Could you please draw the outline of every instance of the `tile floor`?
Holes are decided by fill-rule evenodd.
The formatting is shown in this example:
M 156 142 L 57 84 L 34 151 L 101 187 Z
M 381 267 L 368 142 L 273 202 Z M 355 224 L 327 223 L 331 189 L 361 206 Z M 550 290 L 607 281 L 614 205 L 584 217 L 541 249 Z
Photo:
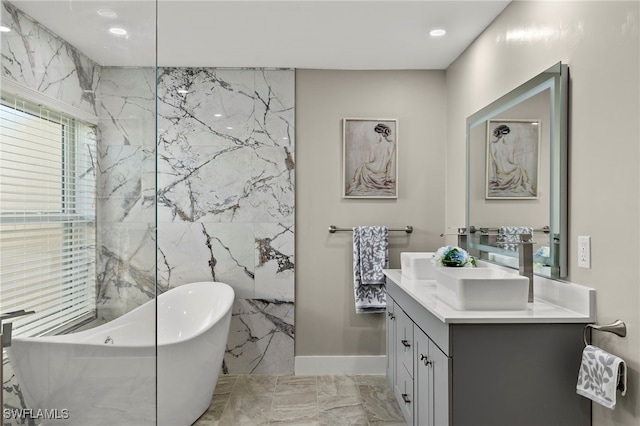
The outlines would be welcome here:
M 298 376 L 278 375 L 221 375 L 218 381 L 213 399 L 208 410 L 192 426 L 255 426 L 262 425 L 339 426 L 343 425 L 372 426 L 406 426 L 385 376 L 344 375 Z

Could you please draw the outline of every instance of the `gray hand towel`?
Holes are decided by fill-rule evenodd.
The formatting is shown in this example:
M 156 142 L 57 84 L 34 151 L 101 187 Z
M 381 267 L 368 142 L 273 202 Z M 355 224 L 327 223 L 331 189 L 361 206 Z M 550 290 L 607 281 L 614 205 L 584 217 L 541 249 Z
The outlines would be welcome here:
M 386 294 L 385 287 L 386 279 L 382 270 L 388 267 L 388 228 L 381 226 L 360 226 L 353 228 L 353 268 L 355 303 L 356 313 L 377 313 L 386 311 Z

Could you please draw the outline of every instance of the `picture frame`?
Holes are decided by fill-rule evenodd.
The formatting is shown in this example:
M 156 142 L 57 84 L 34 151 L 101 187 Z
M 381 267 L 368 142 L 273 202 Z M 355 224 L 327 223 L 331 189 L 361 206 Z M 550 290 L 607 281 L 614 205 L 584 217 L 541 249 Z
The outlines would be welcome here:
M 495 119 L 487 121 L 485 199 L 521 199 L 537 199 L 539 195 L 538 181 L 540 173 L 540 151 L 541 119 Z
M 343 118 L 343 159 L 342 182 L 342 197 L 350 199 L 398 199 L 398 120 L 394 118 Z

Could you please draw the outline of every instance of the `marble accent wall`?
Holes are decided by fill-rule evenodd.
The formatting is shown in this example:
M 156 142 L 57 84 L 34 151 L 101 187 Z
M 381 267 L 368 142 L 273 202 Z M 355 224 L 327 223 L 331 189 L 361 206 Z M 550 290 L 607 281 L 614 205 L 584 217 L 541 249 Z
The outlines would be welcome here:
M 294 305 L 294 70 L 182 68 L 159 69 L 158 84 L 158 280 L 162 290 L 189 282 L 211 280 L 229 283 L 236 293 L 224 370 L 230 373 L 293 373 Z
M 101 244 L 99 316 L 105 321 L 117 317 L 153 297 L 155 272 L 151 251 L 155 250 L 154 227 L 154 188 L 157 183 L 157 276 L 159 293 L 188 282 L 219 281 L 232 285 L 236 293 L 224 371 L 231 373 L 293 373 L 294 239 L 294 72 L 289 70 L 185 68 L 158 69 L 157 106 L 158 133 L 157 158 L 153 152 L 153 145 L 146 142 L 155 125 L 153 94 L 154 70 L 105 68 L 100 85 L 99 111 L 112 119 L 101 121 L 102 142 L 99 159 L 101 176 L 99 240 Z

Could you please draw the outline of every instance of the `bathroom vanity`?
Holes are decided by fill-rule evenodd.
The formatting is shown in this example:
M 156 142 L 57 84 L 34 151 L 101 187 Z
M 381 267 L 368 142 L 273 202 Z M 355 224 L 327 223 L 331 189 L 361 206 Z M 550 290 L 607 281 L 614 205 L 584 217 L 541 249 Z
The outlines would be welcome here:
M 457 310 L 439 298 L 435 280 L 409 279 L 400 270 L 384 270 L 387 277 L 387 377 L 408 425 L 470 425 L 475 426 L 522 425 L 591 425 L 591 402 L 576 394 L 576 382 L 582 354 L 584 325 L 595 321 L 595 290 L 575 284 L 535 277 L 535 301 L 522 310 Z M 502 268 L 496 265 L 482 266 Z

